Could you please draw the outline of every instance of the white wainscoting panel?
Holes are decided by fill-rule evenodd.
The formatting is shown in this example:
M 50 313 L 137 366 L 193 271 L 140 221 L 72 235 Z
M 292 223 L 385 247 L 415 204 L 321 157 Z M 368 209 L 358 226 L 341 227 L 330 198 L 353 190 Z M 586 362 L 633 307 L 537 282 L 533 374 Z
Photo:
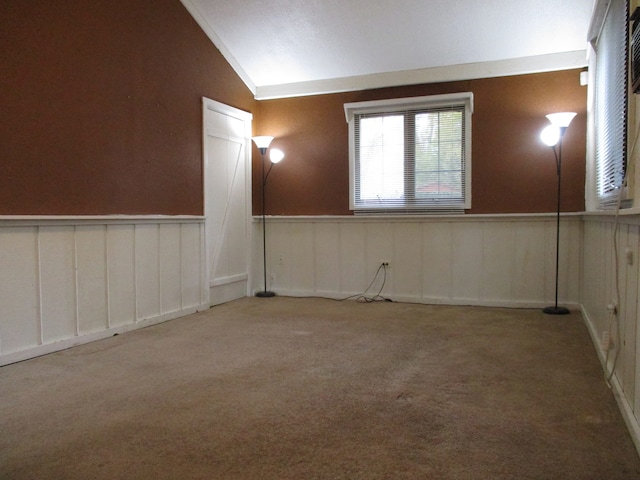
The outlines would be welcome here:
M 640 453 L 640 330 L 638 326 L 638 302 L 640 298 L 639 282 L 640 270 L 640 218 L 636 215 L 622 215 L 618 218 L 612 215 L 586 215 L 584 222 L 582 277 L 582 312 L 605 371 L 605 376 L 610 382 L 621 410 L 636 446 Z M 601 347 L 602 332 L 609 332 L 612 342 L 608 351 Z M 608 309 L 608 305 L 616 305 L 615 314 Z
M 194 305 L 198 305 L 207 303 L 209 287 L 205 279 L 206 271 L 206 264 L 203 260 L 205 257 L 204 227 L 200 224 L 196 223 L 185 223 L 181 225 L 181 275 L 182 309 L 189 308 Z
M 367 295 L 376 294 L 382 286 L 382 274 L 374 281 L 380 263 L 387 260 L 390 264 L 381 294 L 394 300 L 433 303 L 533 307 L 540 307 L 553 304 L 555 296 L 555 254 L 556 224 L 554 215 L 475 215 L 395 218 L 357 217 L 267 217 L 267 256 L 268 288 L 282 295 L 342 298 L 362 293 L 371 285 Z M 580 300 L 581 219 L 580 215 L 563 215 L 561 226 L 559 301 L 577 308 Z M 254 263 L 256 267 L 253 290 L 262 289 L 262 249 L 261 218 L 254 220 Z
M 292 224 L 289 230 L 292 236 L 296 238 L 296 242 L 291 242 L 290 249 L 290 257 L 287 261 L 285 256 L 282 257 L 282 267 L 287 266 L 290 268 L 282 268 L 289 275 L 295 272 L 295 277 L 289 279 L 289 283 L 296 286 L 300 291 L 311 291 L 314 287 L 318 267 L 315 262 L 316 256 L 313 254 L 305 254 L 308 252 L 313 252 L 314 246 L 314 232 L 304 225 L 296 224 Z M 298 259 L 294 269 L 284 261 L 290 262 L 293 258 Z M 280 256 L 278 260 L 280 263 Z
M 76 226 L 75 236 L 77 265 L 78 328 L 79 336 L 108 329 L 107 287 L 106 230 L 106 225 Z
M 107 225 L 107 263 L 109 310 L 109 327 L 115 327 L 130 324 L 136 321 L 135 257 L 135 225 Z
M 466 304 L 472 304 L 482 299 L 483 289 L 483 277 L 487 276 L 484 270 L 485 261 L 483 255 L 485 251 L 484 245 L 483 224 L 478 222 L 466 222 L 451 224 L 452 231 L 453 253 L 451 266 L 453 283 L 447 298 Z M 490 239 L 486 238 L 489 244 Z
M 407 296 L 413 298 L 419 298 L 423 291 L 423 270 L 419 268 L 414 268 L 416 264 L 423 265 L 423 227 L 417 223 L 406 224 L 403 229 L 392 229 L 393 237 L 394 253 L 393 264 L 389 270 L 390 276 L 393 281 L 393 290 L 405 292 Z M 396 270 L 404 273 L 401 275 L 391 275 Z M 369 255 L 374 255 L 376 251 L 370 251 Z M 368 269 L 371 273 L 375 264 Z
M 177 253 L 181 252 L 181 229 L 180 225 L 172 224 L 164 224 L 159 226 L 160 230 L 159 234 L 160 260 L 159 264 L 160 298 L 160 310 L 162 314 L 170 313 L 178 311 L 182 308 L 182 290 L 181 257 Z
M 339 264 L 338 278 L 336 283 L 341 292 L 351 295 L 363 291 L 367 285 L 367 264 L 365 260 L 370 247 L 367 243 L 368 237 L 365 233 L 367 225 L 351 223 L 346 223 L 339 226 L 337 230 L 339 248 L 337 252 L 337 257 Z M 378 236 L 377 239 L 382 242 L 391 242 L 390 234 L 386 231 L 387 235 Z M 322 261 L 321 258 L 316 261 Z
M 78 335 L 76 272 L 75 243 L 75 228 L 71 226 L 44 226 L 39 228 L 38 236 L 40 257 L 41 312 L 43 333 L 42 343 L 51 343 Z
M 453 287 L 453 272 L 452 268 L 454 251 L 452 224 L 448 222 L 428 224 L 422 225 L 422 261 L 419 265 L 425 265 L 427 268 L 417 268 L 423 273 L 422 292 L 429 292 L 431 300 L 437 303 L 448 301 Z M 415 269 L 415 262 L 411 268 Z
M 516 263 L 515 248 L 503 248 L 507 245 L 516 246 L 515 235 L 516 230 L 514 222 L 503 222 L 493 225 L 483 225 L 481 230 L 482 236 L 481 244 L 483 249 L 480 256 L 482 263 L 478 269 L 482 274 L 480 280 L 481 291 L 480 296 L 486 299 L 497 299 L 514 298 L 512 288 L 519 269 Z M 488 237 L 491 241 L 483 241 Z M 476 226 L 473 231 L 479 230 Z
M 291 223 L 269 223 L 268 233 L 276 232 L 273 238 L 277 240 L 278 230 L 284 230 L 282 237 L 286 239 L 285 245 L 276 245 L 276 251 L 272 248 L 271 235 L 267 248 L 267 269 L 274 264 L 273 259 L 274 253 L 281 253 L 285 255 L 284 266 L 278 265 L 273 269 L 277 275 L 273 282 L 273 288 L 279 288 L 286 285 L 293 292 L 298 291 L 303 295 L 308 294 L 335 295 L 339 289 L 339 284 L 340 258 L 337 254 L 339 250 L 339 224 L 331 223 L 303 224 L 313 236 L 313 242 L 308 250 L 297 250 L 295 258 L 286 259 L 286 254 L 290 251 L 290 245 L 297 242 L 288 234 L 291 229 Z M 296 280 L 303 275 L 299 270 L 301 265 L 307 265 L 311 261 L 315 266 L 315 277 L 313 287 L 308 290 L 301 290 Z M 279 280 L 279 278 L 291 278 L 290 283 L 286 284 Z M 284 275 L 285 270 L 290 270 L 289 277 Z
M 540 282 L 540 278 L 547 278 L 554 275 L 554 271 L 549 269 L 549 260 L 545 257 L 549 256 L 548 244 L 539 240 L 545 237 L 545 233 L 548 228 L 548 224 L 541 222 L 521 222 L 515 230 L 513 244 L 519 247 L 513 250 L 515 271 L 513 275 L 517 277 L 512 286 L 512 293 L 515 301 L 525 303 L 549 297 L 545 293 L 545 289 L 550 282 Z M 555 268 L 554 262 L 551 268 Z
M 202 310 L 209 306 L 204 266 L 204 219 L 200 217 L 108 217 L 0 217 L 0 365 L 18 361 Z
M 621 239 L 622 250 L 621 257 L 627 268 L 621 280 L 625 285 L 624 289 L 627 293 L 621 300 L 621 309 L 624 314 L 622 325 L 623 333 L 622 372 L 620 376 L 624 387 L 625 396 L 632 405 L 637 404 L 636 390 L 640 381 L 640 370 L 638 366 L 640 350 L 638 346 L 638 288 L 638 268 L 632 268 L 635 261 L 637 265 L 640 237 L 640 225 L 628 225 L 625 234 Z M 634 406 L 634 411 L 637 417 L 640 418 L 640 409 Z M 630 252 L 630 260 L 626 259 Z
M 37 227 L 7 227 L 0 236 L 0 347 L 3 353 L 12 353 L 22 349 L 35 347 L 42 343 L 40 304 L 40 290 Z
M 136 281 L 136 290 L 140 293 L 137 303 L 136 319 L 152 318 L 160 315 L 161 311 L 160 278 L 160 248 L 159 241 L 160 229 L 158 224 L 144 224 L 135 226 L 135 259 Z

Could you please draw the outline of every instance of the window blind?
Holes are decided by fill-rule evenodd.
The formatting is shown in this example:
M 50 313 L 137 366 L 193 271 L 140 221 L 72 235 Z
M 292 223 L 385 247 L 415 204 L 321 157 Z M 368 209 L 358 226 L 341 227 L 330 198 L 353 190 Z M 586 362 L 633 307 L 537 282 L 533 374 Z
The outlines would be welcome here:
M 440 207 L 464 209 L 465 198 L 465 105 L 454 105 L 449 107 L 412 109 L 392 112 L 355 114 L 356 170 L 354 204 L 356 209 L 381 209 L 428 210 Z
M 595 120 L 596 184 L 599 208 L 611 208 L 617 204 L 619 190 L 623 184 L 626 166 L 626 129 L 627 99 L 628 11 L 627 0 L 611 0 L 604 18 L 601 30 L 594 47 L 596 55 L 595 90 Z
M 349 125 L 349 154 L 350 208 L 356 214 L 419 214 L 462 213 L 471 206 L 471 119 L 473 111 L 473 92 L 462 92 L 448 94 L 378 100 L 344 104 L 346 120 Z

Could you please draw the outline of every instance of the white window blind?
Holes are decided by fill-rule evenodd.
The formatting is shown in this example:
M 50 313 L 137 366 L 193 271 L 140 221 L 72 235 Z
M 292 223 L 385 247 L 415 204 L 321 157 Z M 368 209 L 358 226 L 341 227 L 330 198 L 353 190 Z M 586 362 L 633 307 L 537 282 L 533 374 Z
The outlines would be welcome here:
M 408 214 L 453 212 L 462 213 L 465 208 L 470 208 L 470 120 L 472 108 L 472 94 L 458 94 L 347 104 L 345 109 L 350 127 L 350 151 L 351 193 L 350 208 L 356 213 L 403 213 Z
M 627 0 L 611 0 L 608 4 L 600 30 L 595 40 L 594 48 L 596 56 L 594 122 L 595 126 L 596 185 L 599 208 L 611 208 L 617 204 L 619 191 L 624 181 L 626 165 L 626 126 L 627 80 L 628 9 Z

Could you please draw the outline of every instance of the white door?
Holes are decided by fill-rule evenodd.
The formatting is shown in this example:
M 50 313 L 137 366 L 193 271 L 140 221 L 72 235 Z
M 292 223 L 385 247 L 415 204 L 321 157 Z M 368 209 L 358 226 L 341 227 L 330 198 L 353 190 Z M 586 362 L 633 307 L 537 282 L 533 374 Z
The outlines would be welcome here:
M 250 171 L 251 114 L 208 99 L 203 98 L 205 206 L 205 237 L 207 268 L 207 277 L 210 290 L 210 304 L 215 305 L 246 296 L 249 292 L 250 232 L 250 210 L 251 206 Z

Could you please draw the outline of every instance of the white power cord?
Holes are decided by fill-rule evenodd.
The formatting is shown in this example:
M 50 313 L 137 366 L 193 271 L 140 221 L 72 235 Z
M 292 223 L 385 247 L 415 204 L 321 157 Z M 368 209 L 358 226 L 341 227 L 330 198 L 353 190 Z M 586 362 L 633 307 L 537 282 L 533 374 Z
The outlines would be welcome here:
M 626 171 L 625 176 L 619 190 L 615 213 L 613 231 L 613 247 L 615 300 L 614 303 L 608 305 L 609 316 L 608 337 L 605 344 L 605 338 L 602 339 L 603 347 L 607 346 L 604 365 L 605 372 L 607 372 L 611 349 L 615 349 L 615 353 L 612 362 L 610 370 L 606 375 L 607 386 L 611 387 L 611 380 L 615 372 L 620 350 L 619 308 L 620 302 L 619 273 L 619 251 L 618 244 L 619 216 L 623 192 L 623 188 L 626 183 Z M 613 345 L 611 345 L 611 334 L 613 331 L 614 335 Z

